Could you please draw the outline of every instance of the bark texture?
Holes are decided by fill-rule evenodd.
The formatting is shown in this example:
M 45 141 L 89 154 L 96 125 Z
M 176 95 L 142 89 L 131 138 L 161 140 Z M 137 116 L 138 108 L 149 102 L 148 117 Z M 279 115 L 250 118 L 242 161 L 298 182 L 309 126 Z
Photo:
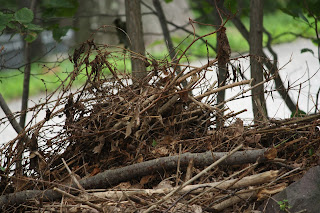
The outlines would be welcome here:
M 250 31 L 249 35 L 250 55 L 251 77 L 254 79 L 253 84 L 254 85 L 262 81 L 263 81 L 263 56 L 262 47 L 263 25 L 263 0 L 250 0 Z M 260 85 L 252 90 L 252 102 L 254 118 L 255 121 L 264 121 L 267 117 L 267 112 L 265 99 L 264 94 L 264 86 Z
M 143 30 L 141 16 L 141 11 L 140 0 L 125 0 L 126 16 L 126 26 L 128 33 L 130 41 L 130 48 L 132 52 L 131 54 L 132 70 L 133 82 L 141 82 L 147 75 L 146 68 L 144 60 L 145 53 L 145 49 L 143 35 Z

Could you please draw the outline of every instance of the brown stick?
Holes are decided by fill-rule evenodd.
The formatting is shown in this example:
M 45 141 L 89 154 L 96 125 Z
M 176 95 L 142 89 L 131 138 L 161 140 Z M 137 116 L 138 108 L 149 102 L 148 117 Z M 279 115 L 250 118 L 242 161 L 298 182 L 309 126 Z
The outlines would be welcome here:
M 166 201 L 172 196 L 176 193 L 180 191 L 191 183 L 199 178 L 203 175 L 210 171 L 213 168 L 220 164 L 229 157 L 236 153 L 237 151 L 243 147 L 243 145 L 241 144 L 227 154 L 222 157 L 211 164 L 195 176 L 175 189 L 165 196 L 160 200 L 154 204 L 145 211 L 143 212 L 146 213 L 150 212 L 154 209 L 158 207 L 157 206 Z
M 80 180 L 79 182 L 85 189 L 102 188 L 106 188 L 122 182 L 157 172 L 161 172 L 176 169 L 178 161 L 178 156 L 170 156 L 156 159 L 120 168 L 106 171 L 98 174 L 92 177 Z M 11 205 L 19 205 L 31 199 L 42 197 L 44 201 L 49 200 L 57 200 L 61 198 L 61 194 L 52 190 L 28 190 L 24 191 L 18 192 L 0 196 L 0 206 Z M 191 158 L 194 159 L 194 166 L 206 166 L 228 154 L 225 152 L 213 152 L 209 151 L 204 153 L 185 153 L 180 155 L 180 161 L 181 169 L 186 168 Z M 262 149 L 258 150 L 238 151 L 220 164 L 227 165 L 254 163 L 259 159 L 261 161 L 266 161 L 264 154 L 268 149 Z
M 94 204 L 88 201 L 82 200 L 80 198 L 70 194 L 60 189 L 56 188 L 53 189 L 53 190 L 58 192 L 61 193 L 61 194 L 71 198 L 78 202 L 83 203 L 91 207 L 96 209 L 101 212 L 103 212 L 103 208 L 101 208 L 101 207 Z
M 200 184 L 192 185 L 187 186 L 179 191 L 178 194 L 183 194 L 192 191 L 193 194 L 202 192 L 205 188 L 211 187 L 215 190 L 222 189 L 235 189 L 247 187 L 261 184 L 266 183 L 274 179 L 278 176 L 279 172 L 278 170 L 273 170 L 265 172 L 245 177 L 241 179 L 234 179 L 228 180 L 224 182 L 223 181 L 217 182 Z M 153 189 L 133 189 L 125 190 L 100 192 L 90 193 L 91 195 L 102 198 L 117 199 L 124 199 L 123 193 L 125 192 L 128 196 L 137 195 L 142 195 L 149 196 L 157 194 L 166 194 L 173 190 L 174 190 L 178 187 L 173 188 Z M 214 188 L 218 186 L 218 189 Z

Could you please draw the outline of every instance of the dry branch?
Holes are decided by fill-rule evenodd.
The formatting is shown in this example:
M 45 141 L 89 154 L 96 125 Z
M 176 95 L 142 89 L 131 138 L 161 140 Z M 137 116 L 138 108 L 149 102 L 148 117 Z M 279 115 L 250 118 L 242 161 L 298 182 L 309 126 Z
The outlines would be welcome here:
M 169 193 L 150 207 L 145 211 L 143 212 L 146 213 L 150 212 L 154 209 L 159 205 L 166 201 L 176 193 L 182 190 L 182 189 L 208 172 L 213 168 L 216 166 L 217 166 L 222 163 L 225 159 L 227 159 L 234 154 L 240 149 L 244 146 L 241 144 L 225 155 L 211 164 L 195 176 L 178 187 Z M 180 155 L 179 158 L 180 160 Z
M 100 173 L 95 176 L 80 180 L 79 182 L 84 189 L 105 188 L 139 177 L 157 172 L 176 169 L 179 156 L 170 156 L 143 162 L 117 169 L 110 170 Z M 16 205 L 24 203 L 28 200 L 43 197 L 44 201 L 57 200 L 61 198 L 61 194 L 51 190 L 28 190 L 24 191 L 18 192 L 0 196 L 0 206 L 11 205 Z M 180 155 L 180 164 L 182 168 L 186 168 L 190 160 L 193 159 L 195 166 L 204 166 L 212 164 L 215 161 L 227 155 L 229 152 L 213 152 L 209 151 L 204 153 L 185 153 Z M 235 153 L 220 164 L 228 165 L 252 163 L 256 162 L 258 160 L 262 161 L 266 160 L 264 153 L 268 150 L 264 149 L 259 150 L 252 150 L 240 151 Z
M 206 188 L 211 187 L 215 188 L 215 190 L 222 189 L 228 189 L 226 188 L 235 189 L 242 188 L 261 184 L 266 183 L 275 179 L 279 175 L 279 171 L 272 170 L 265 172 L 245 177 L 241 179 L 233 179 L 226 181 L 217 182 L 192 185 L 187 186 L 180 190 L 177 194 L 183 194 L 192 191 L 193 194 L 199 193 L 206 189 Z M 150 189 L 131 189 L 118 191 L 116 190 L 101 192 L 89 193 L 92 195 L 97 197 L 121 200 L 125 199 L 123 193 L 125 192 L 128 196 L 137 195 L 151 196 L 157 194 L 167 194 L 179 187 L 174 187 L 172 188 Z

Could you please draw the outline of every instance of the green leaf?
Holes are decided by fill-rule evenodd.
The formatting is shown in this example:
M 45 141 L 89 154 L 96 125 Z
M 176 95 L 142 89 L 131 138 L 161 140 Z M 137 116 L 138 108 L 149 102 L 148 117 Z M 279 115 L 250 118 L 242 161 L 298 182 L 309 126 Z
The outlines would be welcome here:
M 43 12 L 43 17 L 49 19 L 53 17 L 72 17 L 75 13 L 77 10 L 79 4 L 77 0 L 43 0 L 42 5 L 45 9 Z
M 11 29 L 13 29 L 13 30 L 18 32 L 19 30 L 19 26 L 18 28 L 17 24 L 15 24 L 11 22 L 7 24 L 7 27 Z
M 308 150 L 309 156 L 312 156 L 314 154 L 314 150 L 315 149 L 311 148 L 309 149 Z
M 28 24 L 23 25 L 29 30 L 32 31 L 43 31 L 44 30 L 41 26 L 30 23 Z
M 156 140 L 154 138 L 153 140 L 152 145 L 154 148 L 157 144 Z
M 0 166 L 0 170 L 4 172 L 5 172 L 5 168 Z
M 30 9 L 26 8 L 23 8 L 14 13 L 15 20 L 22 24 L 24 24 L 32 22 L 33 18 L 34 18 L 34 14 L 33 13 Z
M 291 118 L 296 117 L 302 117 L 307 114 L 303 111 L 301 110 L 297 110 L 299 111 L 292 112 L 291 117 Z
M 8 24 L 9 22 L 13 20 L 13 15 L 11 14 L 5 14 L 1 12 L 0 13 L 0 26 L 4 26 Z
M 38 34 L 35 32 L 29 32 L 25 38 L 24 40 L 30 43 L 32 42 L 37 38 Z
M 318 46 L 320 44 L 320 40 L 316 39 L 311 39 L 312 43 Z
M 304 53 L 309 52 L 313 54 L 314 56 L 314 54 L 313 50 L 312 50 L 308 48 L 303 48 L 302 50 L 301 48 L 301 53 Z
M 7 26 L 4 25 L 0 26 L 0 31 L 2 32 L 6 27 Z
M 169 3 L 173 1 L 174 0 L 165 0 L 166 3 Z
M 310 24 L 308 20 L 302 12 L 299 12 L 298 14 L 301 19 L 307 23 Z
M 71 29 L 71 27 L 67 26 L 63 27 L 58 28 L 60 27 L 58 27 L 53 29 L 52 31 L 53 37 L 56 41 L 60 42 L 62 37 L 66 35 L 69 29 Z

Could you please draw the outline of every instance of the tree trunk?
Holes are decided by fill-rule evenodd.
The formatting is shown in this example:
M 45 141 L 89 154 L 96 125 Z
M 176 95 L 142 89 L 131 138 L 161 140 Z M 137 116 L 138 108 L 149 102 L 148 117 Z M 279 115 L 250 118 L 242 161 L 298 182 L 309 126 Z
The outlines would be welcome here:
M 143 36 L 143 32 L 141 16 L 141 11 L 140 0 L 125 0 L 126 18 L 126 26 L 128 35 L 130 39 L 130 48 L 132 52 L 131 54 L 132 72 L 133 83 L 143 83 L 143 79 L 147 76 L 147 73 L 144 59 L 145 53 L 145 49 Z
M 272 50 L 271 46 L 267 46 L 269 50 L 273 56 L 273 63 L 269 62 L 271 61 L 269 60 L 263 60 L 264 65 L 265 65 L 272 75 L 277 75 L 274 79 L 276 88 L 279 93 L 285 102 L 285 103 L 289 109 L 292 113 L 296 112 L 296 110 L 299 110 L 289 95 L 280 77 L 277 73 L 278 69 L 277 65 L 278 61 L 277 58 L 277 54 Z M 240 19 L 237 16 L 232 19 L 231 20 L 243 37 L 249 42 L 249 33 Z M 263 52 L 263 58 L 267 59 L 267 55 Z M 230 12 L 229 13 L 231 16 Z
M 153 4 L 157 12 L 157 17 L 158 15 L 159 20 L 163 33 L 166 45 L 171 59 L 173 63 L 177 63 L 178 62 L 175 57 L 176 56 L 176 52 L 171 38 L 169 30 L 168 31 L 167 21 L 160 2 L 159 0 L 153 0 Z M 181 70 L 179 66 L 177 66 L 175 71 L 178 75 L 181 71 Z M 185 87 L 187 86 L 187 82 L 185 79 L 182 83 L 183 87 Z
M 219 63 L 218 61 L 218 84 L 220 88 L 226 84 L 227 77 L 227 73 L 228 65 L 227 66 L 228 61 L 221 61 L 221 59 Z M 227 40 L 227 37 L 225 31 L 220 30 L 217 34 L 217 41 L 216 45 L 217 53 L 218 55 L 224 47 L 223 46 L 225 42 L 224 40 L 228 41 Z M 217 25 L 216 29 L 218 30 L 220 26 L 218 25 L 223 24 L 219 22 L 222 21 L 219 14 L 218 9 L 222 9 L 224 4 L 224 0 L 220 0 L 218 1 L 217 2 L 217 7 L 219 7 L 214 10 L 214 14 L 216 22 L 215 24 Z M 224 126 L 223 111 L 224 110 L 221 110 L 221 111 L 217 113 L 216 120 L 216 126 L 218 130 Z M 217 97 L 217 104 L 223 103 L 225 100 L 225 90 L 222 90 L 218 92 Z M 224 104 L 223 104 L 218 108 L 223 109 L 224 108 Z M 214 0 L 211 0 L 211 5 L 215 5 L 213 1 Z M 229 56 L 230 58 L 230 54 L 229 52 Z M 219 56 L 218 59 L 219 61 Z
M 94 7 L 92 7 L 92 2 L 85 0 L 78 0 L 79 2 L 79 7 L 75 16 L 74 25 L 74 26 L 78 28 L 80 30 L 76 33 L 75 34 L 75 40 L 77 45 L 78 45 L 88 40 L 92 32 L 91 31 L 91 26 L 90 17 L 93 13 Z
M 263 54 L 262 50 L 263 22 L 263 0 L 250 0 L 250 31 L 249 35 L 250 55 L 251 77 L 254 79 L 253 84 L 254 85 L 262 81 L 263 81 L 263 69 L 262 58 Z M 252 90 L 252 102 L 254 118 L 255 122 L 260 121 L 265 121 L 267 118 L 267 112 L 265 99 L 264 94 L 264 86 L 262 85 L 257 87 Z

